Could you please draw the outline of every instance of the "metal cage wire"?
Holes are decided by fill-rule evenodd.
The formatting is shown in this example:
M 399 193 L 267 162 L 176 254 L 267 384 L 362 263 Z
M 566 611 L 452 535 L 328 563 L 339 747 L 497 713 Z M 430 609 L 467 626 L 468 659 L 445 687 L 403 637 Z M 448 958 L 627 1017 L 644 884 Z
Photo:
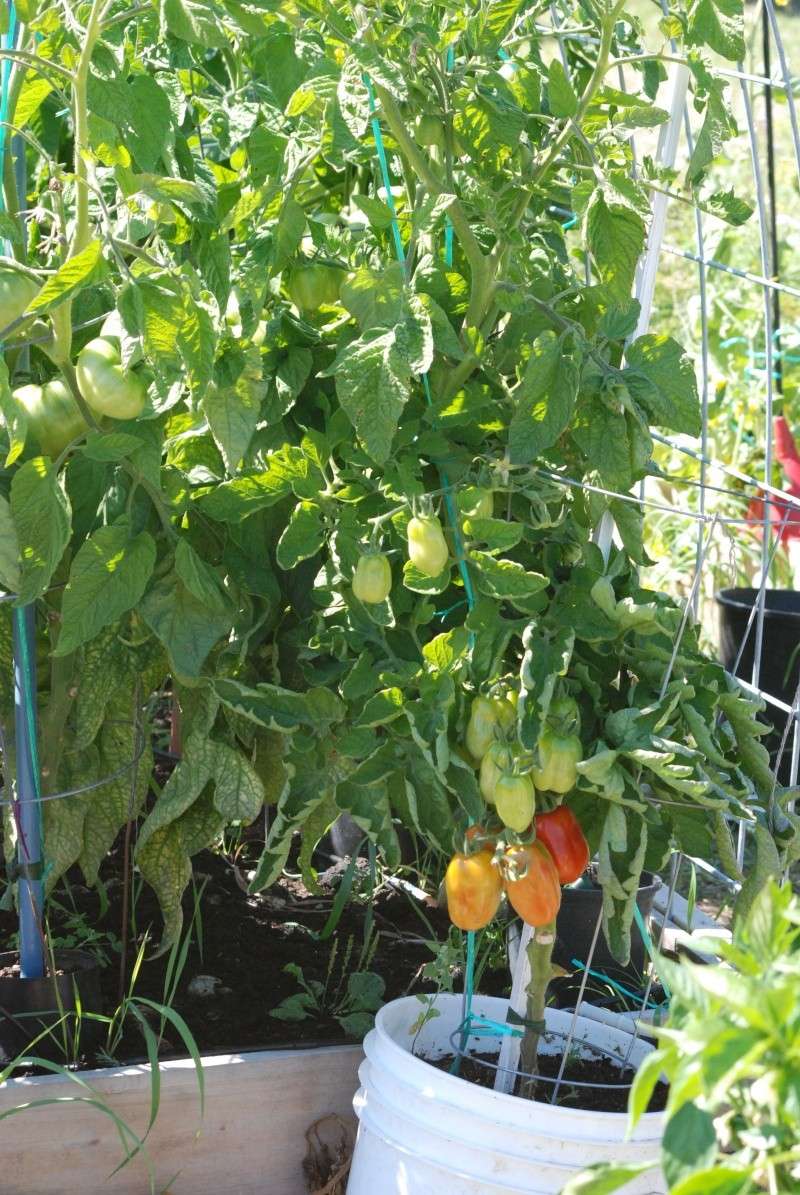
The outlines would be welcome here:
M 800 761 L 800 684 L 790 706 L 765 690 L 760 681 L 769 572 L 779 548 L 781 532 L 796 502 L 773 484 L 772 424 L 776 393 L 782 396 L 781 298 L 800 299 L 800 288 L 781 277 L 777 228 L 780 214 L 775 172 L 774 93 L 782 95 L 789 124 L 796 180 L 800 186 L 800 130 L 789 62 L 773 0 L 761 0 L 748 16 L 749 37 L 760 47 L 763 69 L 741 62 L 735 67 L 716 63 L 710 71 L 729 82 L 738 105 L 747 146 L 752 187 L 746 198 L 753 202 L 758 244 L 758 269 L 750 263 L 717 260 L 710 251 L 709 218 L 697 203 L 693 208 L 693 244 L 676 244 L 666 238 L 669 198 L 655 193 L 647 248 L 637 271 L 636 293 L 642 312 L 633 338 L 649 330 L 654 303 L 657 307 L 665 260 L 678 259 L 696 266 L 696 285 L 699 302 L 699 342 L 694 346 L 703 423 L 698 440 L 654 435 L 654 439 L 695 464 L 698 477 L 666 476 L 668 481 L 696 488 L 696 507 L 671 505 L 654 495 L 652 483 L 642 482 L 637 494 L 609 495 L 640 503 L 644 514 L 654 510 L 695 523 L 694 575 L 686 603 L 687 615 L 698 616 L 702 573 L 715 533 L 753 520 L 710 513 L 709 500 L 714 494 L 745 501 L 760 495 L 763 499 L 762 534 L 757 595 L 733 671 L 737 674 L 748 638 L 754 637 L 754 662 L 751 675 L 737 678 L 745 689 L 763 699 L 777 728 L 784 721 L 775 770 L 791 737 L 789 784 L 796 786 Z M 734 276 L 757 297 L 761 310 L 764 367 L 756 381 L 763 414 L 764 465 L 761 478 L 743 471 L 735 461 L 716 454 L 710 434 L 711 350 L 711 307 L 717 285 Z M 693 152 L 696 132 L 688 90 L 688 68 L 678 63 L 669 77 L 669 120 L 661 129 L 656 156 L 658 164 L 670 167 Z M 501 1039 L 495 1079 L 495 1089 L 509 1092 L 518 1076 L 519 1038 L 508 1034 Z M 601 926 L 598 917 L 565 1044 L 561 1070 L 553 1085 L 552 1100 L 557 1100 Z M 511 1008 L 522 1014 L 530 974 L 526 948 L 534 931 L 524 926 L 512 988 Z M 550 9 L 551 25 L 541 29 L 557 39 L 562 64 L 568 69 L 565 42 L 570 38 L 588 40 L 581 33 L 570 33 L 563 0 L 555 0 Z M 669 918 L 680 877 L 683 855 L 673 855 L 661 936 Z M 633 1048 L 650 995 L 653 977 L 651 968 L 628 1052 Z M 608 515 L 595 537 L 607 555 L 614 532 Z M 739 821 L 736 847 L 738 863 L 744 862 L 749 824 Z M 735 892 L 738 882 L 707 863 L 703 867 Z M 642 157 L 635 136 L 631 138 L 633 173 Z M 738 490 L 715 483 L 721 475 L 744 487 Z M 627 91 L 624 69 L 619 67 L 619 88 Z M 570 485 L 585 484 L 549 474 L 549 478 Z M 761 137 L 759 107 L 763 105 L 765 129 Z M 778 510 L 780 522 L 772 521 L 771 508 Z M 667 14 L 667 0 L 656 0 Z

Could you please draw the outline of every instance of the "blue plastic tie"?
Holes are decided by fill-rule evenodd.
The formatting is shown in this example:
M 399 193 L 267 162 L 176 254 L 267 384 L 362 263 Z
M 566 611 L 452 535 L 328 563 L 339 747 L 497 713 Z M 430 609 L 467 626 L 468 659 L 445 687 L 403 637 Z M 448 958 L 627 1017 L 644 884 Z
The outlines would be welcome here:
M 14 608 L 15 715 L 18 741 L 17 776 L 19 787 L 17 808 L 19 843 L 18 854 L 22 872 L 18 890 L 20 972 L 24 978 L 40 978 L 44 973 L 42 918 L 43 879 L 25 875 L 25 865 L 30 864 L 41 866 L 43 861 L 40 777 L 35 700 L 35 654 L 32 644 L 33 605 Z M 4 175 L 9 136 L 8 121 L 9 88 L 13 61 L 4 57 L 0 79 L 0 181 Z M 2 38 L 2 48 L 13 49 L 19 28 L 15 4 L 9 3 L 9 28 Z M 5 193 L 0 185 L 0 211 L 5 211 Z M 10 255 L 13 246 L 4 238 L 4 251 Z

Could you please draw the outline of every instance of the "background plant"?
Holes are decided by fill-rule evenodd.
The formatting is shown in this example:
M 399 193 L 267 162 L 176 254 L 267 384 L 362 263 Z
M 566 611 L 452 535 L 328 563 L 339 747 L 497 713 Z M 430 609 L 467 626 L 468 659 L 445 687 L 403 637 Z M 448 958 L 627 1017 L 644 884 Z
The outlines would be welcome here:
M 630 1124 L 635 1124 L 647 1106 L 655 1083 L 663 1075 L 670 1083 L 661 1164 L 672 1195 L 711 1191 L 734 1195 L 761 1190 L 781 1192 L 794 1190 L 800 1175 L 797 1088 L 799 1042 L 798 1031 L 798 968 L 800 964 L 800 903 L 789 888 L 770 884 L 756 899 L 748 917 L 737 924 L 731 942 L 716 938 L 705 945 L 722 959 L 717 965 L 661 960 L 659 964 L 672 992 L 669 1024 L 659 1031 L 658 1046 L 639 1070 L 630 1096 Z M 564 1195 L 612 1192 L 634 1175 L 623 1168 L 598 1167 L 568 1186 Z

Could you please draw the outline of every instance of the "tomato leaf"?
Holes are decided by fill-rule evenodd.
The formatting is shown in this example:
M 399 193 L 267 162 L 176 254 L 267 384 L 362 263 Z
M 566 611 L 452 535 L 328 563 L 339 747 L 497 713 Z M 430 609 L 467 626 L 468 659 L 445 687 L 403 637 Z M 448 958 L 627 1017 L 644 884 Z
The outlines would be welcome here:
M 232 612 L 210 609 L 189 590 L 175 570 L 157 583 L 142 599 L 139 609 L 144 620 L 162 642 L 168 653 L 171 665 L 178 677 L 197 678 L 211 650 L 232 624 Z
M 46 591 L 69 540 L 71 513 L 69 502 L 60 484 L 52 463 L 48 458 L 38 457 L 24 463 L 14 475 L 11 485 L 10 505 L 19 543 L 21 580 L 18 591 L 17 605 L 23 605 L 32 602 Z
M 698 435 L 701 429 L 701 409 L 693 365 L 679 344 L 667 335 L 647 334 L 640 337 L 629 346 L 626 354 L 627 368 L 624 375 L 628 389 L 655 424 L 685 434 Z
M 65 261 L 53 276 L 49 277 L 26 309 L 25 315 L 42 315 L 54 309 L 67 300 L 72 298 L 87 286 L 99 280 L 106 270 L 102 257 L 102 241 L 93 239 L 81 252 Z
M 10 505 L 6 497 L 0 496 L 0 583 L 7 592 L 14 593 L 19 589 L 21 579 L 19 545 L 16 528 L 13 519 Z
M 316 555 L 325 541 L 325 526 L 323 522 L 321 508 L 313 502 L 301 501 L 294 509 L 276 547 L 276 560 L 280 568 L 286 570 L 292 569 L 300 562 Z
M 567 118 L 575 115 L 578 108 L 578 98 L 561 62 L 557 57 L 551 60 L 548 75 L 548 97 L 551 114 L 558 118 Z
M 636 266 L 644 247 L 645 227 L 642 217 L 631 207 L 607 196 L 603 189 L 597 189 L 587 209 L 585 224 L 587 240 L 600 276 L 614 298 L 623 303 L 629 301 Z
M 62 624 L 54 656 L 68 655 L 137 604 L 142 596 L 152 573 L 156 557 L 156 545 L 150 534 L 144 530 L 132 538 L 127 520 L 122 519 L 109 526 L 101 527 L 81 545 L 73 560 L 62 604 Z
M 552 446 L 568 426 L 573 410 L 578 387 L 578 371 L 572 359 L 564 354 L 564 341 L 553 333 L 544 333 L 535 341 L 522 378 L 513 393 L 515 406 L 509 426 L 509 452 L 512 463 L 519 464 L 532 462 L 544 451 Z
M 364 448 L 378 464 L 388 460 L 400 415 L 410 396 L 411 369 L 406 354 L 400 346 L 396 330 L 388 330 L 381 334 L 368 336 L 356 340 L 341 350 L 328 372 L 335 376 L 337 393 L 342 406 L 348 415 Z M 416 353 L 424 351 L 421 343 L 411 350 Z

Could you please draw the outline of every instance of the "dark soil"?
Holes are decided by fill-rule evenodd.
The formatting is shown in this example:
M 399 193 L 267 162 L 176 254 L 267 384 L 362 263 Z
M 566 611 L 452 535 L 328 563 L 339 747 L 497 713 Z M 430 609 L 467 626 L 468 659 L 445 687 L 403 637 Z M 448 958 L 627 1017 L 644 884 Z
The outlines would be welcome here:
M 623 1071 L 609 1058 L 584 1059 L 575 1057 L 568 1060 L 555 1103 L 561 1106 L 604 1112 L 626 1112 L 630 1088 L 635 1073 L 631 1067 Z M 491 1090 L 495 1085 L 497 1053 L 475 1053 L 462 1058 L 458 1075 L 466 1081 Z M 557 1078 L 561 1063 L 561 1055 L 539 1055 L 538 1064 L 539 1080 L 533 1098 L 538 1102 L 551 1103 L 556 1084 L 546 1081 Z M 661 1111 L 667 1105 L 668 1085 L 658 1082 L 646 1111 Z M 426 1060 L 438 1069 L 450 1072 L 455 1056 L 451 1054 L 435 1060 Z
M 333 934 L 321 942 L 317 936 L 327 923 L 344 866 L 341 862 L 320 873 L 320 894 L 311 894 L 299 879 L 285 877 L 257 898 L 246 893 L 246 880 L 221 856 L 205 851 L 194 859 L 195 883 L 203 885 L 200 914 L 172 1005 L 187 1023 L 203 1055 L 266 1048 L 312 1046 L 353 1041 L 329 1011 L 298 1021 L 277 1020 L 269 1015 L 283 1000 L 301 991 L 297 980 L 283 970 L 289 962 L 299 966 L 307 983 L 316 980 L 343 991 L 349 971 L 355 968 L 371 921 L 378 941 L 363 967 L 384 978 L 385 1002 L 409 993 L 434 990 L 433 984 L 423 981 L 419 972 L 434 956 L 425 940 L 446 938 L 449 926 L 446 914 L 433 905 L 424 905 L 407 893 L 384 886 L 375 893 L 370 914 L 365 863 Z M 78 872 L 50 907 L 50 929 L 54 945 L 87 946 L 85 941 L 76 940 L 75 911 L 96 936 L 88 949 L 103 950 L 108 961 L 101 974 L 105 1014 L 113 1012 L 119 1002 L 119 950 L 122 897 L 120 849 L 110 856 L 105 872 L 105 902 L 97 891 L 84 887 Z M 155 950 L 162 924 L 157 902 L 149 887 L 137 884 L 134 918 L 139 938 L 149 929 L 151 944 L 133 994 L 163 1003 L 169 953 L 158 956 Z M 145 1056 L 144 1041 L 132 1018 L 116 1057 L 119 1062 L 139 1061 Z M 16 918 L 13 912 L 0 911 L 0 949 L 13 949 Z M 187 1053 L 173 1027 L 167 1026 L 161 1053 L 166 1058 Z M 506 992 L 509 979 L 502 971 L 495 976 L 484 975 L 483 989 L 491 994 Z M 199 976 L 211 978 L 210 995 L 191 995 L 189 985 Z M 191 885 L 184 900 L 185 926 L 193 919 L 193 895 Z M 128 951 L 129 971 L 137 950 L 135 942 Z M 82 1063 L 91 1066 L 97 1061 L 89 1056 Z

